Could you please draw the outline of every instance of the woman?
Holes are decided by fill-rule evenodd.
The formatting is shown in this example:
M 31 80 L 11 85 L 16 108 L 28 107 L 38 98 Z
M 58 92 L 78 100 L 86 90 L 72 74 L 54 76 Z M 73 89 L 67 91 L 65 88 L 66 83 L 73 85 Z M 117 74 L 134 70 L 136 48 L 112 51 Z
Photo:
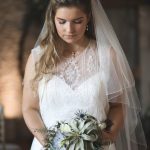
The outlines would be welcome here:
M 144 136 L 140 122 L 137 114 L 139 107 L 139 105 L 134 88 L 134 80 L 132 74 L 120 45 L 100 3 L 98 0 L 68 0 L 51 0 L 46 15 L 46 20 L 42 31 L 34 49 L 32 51 L 27 63 L 24 80 L 23 101 L 23 116 L 28 127 L 35 137 L 30 150 L 40 150 L 46 143 L 46 133 L 36 132 L 36 129 L 42 129 L 52 127 L 59 121 L 70 121 L 75 113 L 79 110 L 87 112 L 101 122 L 107 122 L 107 127 L 102 133 L 102 141 L 104 150 L 142 150 L 146 149 Z M 140 132 L 141 136 L 137 138 L 136 131 Z M 57 143 L 56 139 L 53 144 Z

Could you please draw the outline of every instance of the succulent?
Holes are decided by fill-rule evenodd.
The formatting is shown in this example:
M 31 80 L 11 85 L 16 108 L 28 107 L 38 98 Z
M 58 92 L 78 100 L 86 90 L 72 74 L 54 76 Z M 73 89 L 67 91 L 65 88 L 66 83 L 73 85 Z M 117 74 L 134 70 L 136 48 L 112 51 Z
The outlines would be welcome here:
M 99 123 L 96 118 L 81 111 L 80 111 L 76 113 L 75 118 L 74 118 L 69 122 L 58 122 L 53 129 L 49 129 L 48 132 L 48 137 L 47 142 L 48 140 L 46 147 L 45 145 L 45 150 L 54 150 L 53 144 L 53 140 L 57 132 L 61 133 L 63 138 L 61 140 L 58 146 L 59 146 L 60 149 L 71 150 L 100 150 L 104 149 L 102 147 L 101 140 L 102 142 L 102 130 L 107 127 L 105 123 Z

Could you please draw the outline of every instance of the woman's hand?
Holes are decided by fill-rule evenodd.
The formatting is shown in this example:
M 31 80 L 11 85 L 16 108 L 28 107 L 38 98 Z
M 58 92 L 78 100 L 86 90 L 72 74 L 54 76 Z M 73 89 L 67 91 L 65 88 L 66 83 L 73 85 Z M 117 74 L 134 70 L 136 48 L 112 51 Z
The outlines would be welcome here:
M 117 135 L 116 134 L 112 132 L 102 131 L 102 144 L 107 145 L 107 144 L 111 144 L 111 143 L 115 142 Z
M 108 128 L 102 131 L 102 138 L 103 142 L 101 142 L 105 145 L 109 144 L 116 141 L 118 135 L 123 125 L 124 118 L 123 111 L 123 105 L 120 103 L 110 103 L 110 108 L 107 118 L 109 119 L 106 119 L 110 122 L 106 123 L 108 127 Z M 120 99 L 120 97 L 117 98 Z

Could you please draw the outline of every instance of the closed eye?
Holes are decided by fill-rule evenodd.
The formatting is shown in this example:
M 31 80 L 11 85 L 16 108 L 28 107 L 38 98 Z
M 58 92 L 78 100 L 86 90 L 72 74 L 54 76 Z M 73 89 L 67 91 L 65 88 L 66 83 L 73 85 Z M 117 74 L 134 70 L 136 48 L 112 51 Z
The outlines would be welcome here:
M 81 24 L 83 20 L 79 19 L 80 20 L 74 20 L 73 22 L 76 24 Z
M 60 19 L 58 20 L 59 24 L 65 24 L 66 22 L 66 20 Z
M 70 22 L 72 22 L 76 24 L 81 24 L 83 21 L 83 17 L 79 17 L 81 18 L 74 19 Z M 57 19 L 60 25 L 61 24 L 64 24 L 68 21 L 66 20 L 61 18 L 57 18 Z

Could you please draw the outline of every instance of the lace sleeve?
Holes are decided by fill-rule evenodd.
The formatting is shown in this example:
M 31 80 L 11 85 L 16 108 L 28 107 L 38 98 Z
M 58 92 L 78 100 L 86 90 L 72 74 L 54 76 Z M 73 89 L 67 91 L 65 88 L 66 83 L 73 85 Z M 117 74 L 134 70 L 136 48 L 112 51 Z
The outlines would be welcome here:
M 32 81 L 35 75 L 35 63 L 34 62 L 32 52 L 29 57 L 26 65 L 24 78 L 23 83 L 24 90 L 29 91 L 32 96 L 33 94 L 34 93 L 30 91 L 34 91 L 32 89 Z
M 40 48 L 38 47 L 33 49 L 32 48 L 31 53 L 29 57 L 26 65 L 24 78 L 23 81 L 23 85 L 25 90 L 29 91 L 30 94 L 35 96 L 35 92 L 33 91 L 32 84 L 32 80 L 34 79 L 35 75 L 35 67 L 36 63 L 40 58 L 41 54 L 40 56 Z
M 33 59 L 34 64 L 36 64 L 37 60 L 38 62 L 40 58 L 41 58 L 43 50 L 42 49 L 39 45 L 38 47 L 35 47 L 35 48 L 31 50 L 31 52 Z

